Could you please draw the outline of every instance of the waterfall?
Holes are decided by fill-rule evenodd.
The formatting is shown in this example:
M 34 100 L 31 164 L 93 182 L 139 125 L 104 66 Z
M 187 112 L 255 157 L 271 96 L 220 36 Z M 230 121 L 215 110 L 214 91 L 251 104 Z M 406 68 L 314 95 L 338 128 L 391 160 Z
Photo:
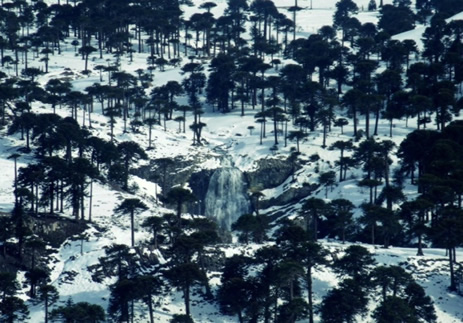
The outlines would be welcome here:
M 232 223 L 233 223 L 242 215 L 248 213 L 250 209 L 250 205 L 248 197 L 246 193 L 246 185 L 241 171 L 235 167 L 224 167 L 216 170 L 211 176 L 208 189 L 205 200 L 205 215 L 216 220 L 221 227 L 230 231 Z

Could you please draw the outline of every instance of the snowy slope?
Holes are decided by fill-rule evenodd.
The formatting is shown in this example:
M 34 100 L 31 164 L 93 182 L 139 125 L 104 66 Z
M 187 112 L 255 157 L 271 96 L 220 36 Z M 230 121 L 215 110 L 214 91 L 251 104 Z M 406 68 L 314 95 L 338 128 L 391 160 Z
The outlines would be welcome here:
M 75 302 L 84 301 L 99 304 L 106 308 L 109 295 L 107 285 L 110 281 L 99 284 L 92 281 L 86 267 L 98 262 L 98 258 L 103 255 L 103 247 L 115 243 L 128 243 L 130 239 L 130 229 L 128 219 L 122 215 L 114 215 L 113 209 L 124 198 L 131 195 L 116 191 L 107 185 L 95 184 L 94 189 L 93 212 L 95 225 L 88 230 L 89 240 L 84 242 L 82 256 L 80 241 L 68 241 L 57 250 L 51 276 L 52 284 L 59 289 L 62 304 L 71 296 Z M 197 155 L 214 155 L 212 148 L 220 147 L 231 156 L 235 165 L 244 171 L 254 167 L 254 161 L 260 158 L 275 157 L 270 149 L 273 145 L 273 138 L 269 135 L 260 146 L 258 130 L 251 134 L 247 127 L 251 125 L 258 127 L 251 113 L 245 117 L 239 116 L 239 110 L 226 115 L 220 115 L 207 112 L 202 119 L 207 125 L 203 135 L 208 143 L 202 147 L 191 147 L 191 133 L 177 134 L 177 122 L 168 121 L 166 132 L 160 126 L 154 130 L 153 135 L 156 150 L 148 152 L 151 158 L 182 156 L 193 158 Z M 448 284 L 445 251 L 440 249 L 426 249 L 424 257 L 417 257 L 414 249 L 392 247 L 387 249 L 366 245 L 380 264 L 393 264 L 406 263 L 411 266 L 413 275 L 435 302 L 440 323 L 463 322 L 463 299 L 445 291 Z M 74 54 L 74 49 L 68 44 L 62 55 L 51 57 L 50 72 L 38 80 L 44 85 L 49 79 L 61 76 L 64 68 L 71 68 L 74 89 L 80 90 L 100 80 L 97 70 L 87 76 L 80 73 L 83 68 L 83 61 Z M 0 212 L 10 212 L 13 206 L 13 161 L 7 158 L 24 143 L 17 138 L 5 137 L 3 129 L 0 141 Z M 313 0 L 313 10 L 305 9 L 297 14 L 300 25 L 299 36 L 306 36 L 324 25 L 331 24 L 335 0 Z M 142 241 L 150 235 L 139 226 L 146 216 L 163 214 L 166 210 L 157 204 L 155 193 L 160 191 L 158 186 L 133 176 L 130 181 L 139 187 L 137 196 L 150 206 L 150 210 L 136 217 L 136 242 Z M 301 146 L 303 157 L 318 153 L 323 161 L 319 164 L 321 172 L 329 170 L 329 163 L 333 164 L 338 157 L 338 151 L 330 151 L 322 148 L 322 134 L 316 130 Z M 217 307 L 193 297 L 192 315 L 196 322 L 237 322 L 237 318 L 220 316 Z M 160 299 L 162 305 L 156 309 L 156 322 L 168 322 L 174 313 L 183 313 L 183 300 L 178 292 Z M 358 206 L 366 196 L 356 184 L 356 173 L 352 171 L 351 179 L 329 192 L 328 198 L 342 197 L 351 199 Z M 329 289 L 337 284 L 337 278 L 328 268 L 316 270 L 314 283 L 315 303 L 319 302 Z M 137 134 L 123 134 L 121 121 L 116 125 L 117 141 L 134 140 L 144 147 L 148 146 L 147 131 Z M 165 72 L 156 72 L 154 85 L 163 85 L 169 80 L 181 81 L 182 77 L 177 68 L 168 67 Z M 295 186 L 318 182 L 312 168 L 307 167 L 296 175 L 296 181 L 286 184 Z M 109 140 L 106 118 L 95 113 L 92 117 L 95 134 Z M 122 58 L 122 69 L 129 72 L 145 67 L 147 54 L 135 55 L 134 63 Z M 348 125 L 343 134 L 334 127 L 328 138 L 328 146 L 335 141 L 352 138 L 352 130 Z M 394 129 L 394 140 L 398 145 L 402 138 L 414 128 L 405 126 L 405 121 L 398 121 Z M 43 322 L 43 308 L 31 305 L 30 323 Z M 396 36 L 399 39 L 411 38 L 418 42 L 424 28 L 419 26 L 416 30 Z M 245 247 L 237 244 L 223 248 L 227 255 L 246 251 L 258 246 Z M 377 21 L 377 13 L 360 11 L 358 17 L 361 22 Z M 389 139 L 389 124 L 380 124 L 379 138 Z M 334 241 L 323 241 L 324 245 L 332 251 L 346 247 Z M 216 168 L 219 160 L 212 157 L 201 166 L 207 168 Z M 287 156 L 294 143 L 289 143 L 288 147 L 281 146 L 276 155 Z M 217 15 L 225 8 L 226 0 L 217 0 L 218 6 L 211 11 Z M 281 9 L 294 5 L 294 1 L 276 0 L 277 7 Z M 282 187 L 266 191 L 266 197 L 278 195 L 288 187 Z M 18 161 L 19 167 L 32 161 L 32 156 L 21 156 Z M 136 310 L 145 319 L 139 318 L 141 323 L 147 321 L 145 308 L 141 307 Z M 91 67 L 107 62 L 94 57 L 90 63 Z M 185 12 L 186 17 L 197 11 L 197 7 L 186 7 Z M 33 106 L 36 112 L 50 112 L 48 107 Z M 299 1 L 299 6 L 306 8 L 311 4 L 309 0 Z M 366 7 L 369 0 L 357 0 L 359 7 Z M 66 279 L 72 272 L 78 273 L 71 282 Z M 463 258 L 463 250 L 458 249 L 457 259 Z M 68 112 L 60 109 L 59 114 L 67 116 Z M 407 192 L 412 196 L 415 192 L 411 187 Z M 32 66 L 40 66 L 40 62 L 31 62 Z M 319 191 L 318 196 L 324 198 L 324 191 Z M 409 120 L 409 126 L 417 123 L 413 120 Z M 197 6 L 206 1 L 196 1 Z M 106 228 L 101 233 L 97 228 Z

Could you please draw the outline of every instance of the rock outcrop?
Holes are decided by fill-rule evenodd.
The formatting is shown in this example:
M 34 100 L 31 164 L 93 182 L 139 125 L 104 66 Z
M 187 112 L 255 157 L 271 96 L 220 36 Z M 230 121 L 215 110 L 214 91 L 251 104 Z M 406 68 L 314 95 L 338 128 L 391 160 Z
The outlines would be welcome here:
M 267 158 L 256 161 L 256 169 L 250 172 L 246 172 L 245 174 L 249 187 L 252 189 L 262 190 L 276 187 L 282 184 L 287 178 L 293 174 L 297 167 L 290 159 Z

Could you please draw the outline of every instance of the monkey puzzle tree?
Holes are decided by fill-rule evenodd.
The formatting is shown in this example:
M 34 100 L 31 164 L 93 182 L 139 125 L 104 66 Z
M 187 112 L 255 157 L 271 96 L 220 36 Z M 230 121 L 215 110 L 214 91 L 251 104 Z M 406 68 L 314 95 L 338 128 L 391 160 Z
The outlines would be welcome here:
M 244 323 L 243 313 L 249 305 L 252 298 L 253 287 L 252 281 L 248 280 L 244 277 L 232 277 L 228 279 L 223 281 L 218 291 L 218 296 L 217 294 L 220 309 L 223 314 L 233 315 L 237 315 L 240 323 Z M 240 295 L 240 297 L 236 297 L 236 295 Z
M 221 284 L 218 290 L 217 299 L 221 313 L 228 315 L 237 315 L 240 323 L 244 322 L 244 313 L 250 305 L 252 301 L 253 293 L 257 287 L 254 280 L 248 277 L 252 261 L 249 257 L 238 255 L 233 256 L 225 259 L 225 261 L 221 277 Z M 239 294 L 242 297 L 234 297 Z
M 456 247 L 463 245 L 463 211 L 455 206 L 447 206 L 440 211 L 440 217 L 434 222 L 429 234 L 435 246 L 443 247 L 447 249 L 450 272 L 450 284 L 449 288 L 452 292 L 457 290 L 457 283 L 455 271 L 456 255 Z
M 96 323 L 105 322 L 105 312 L 103 308 L 99 305 L 91 304 L 87 302 L 79 302 L 74 304 L 70 298 L 64 306 L 60 306 L 52 310 L 50 314 L 50 319 L 55 320 L 60 320 L 64 322 L 89 322 Z
M 363 95 L 362 91 L 359 90 L 355 88 L 347 91 L 342 98 L 341 102 L 343 106 L 347 108 L 350 116 L 353 120 L 353 128 L 354 132 L 353 134 L 354 138 L 357 138 L 358 133 L 357 128 L 358 124 L 358 120 L 357 116 L 361 108 L 362 103 L 361 99 Z
M 290 140 L 296 140 L 296 150 L 299 154 L 300 148 L 299 150 L 300 145 L 300 141 L 305 138 L 308 137 L 308 133 L 305 132 L 301 130 L 297 130 L 293 131 L 290 131 L 287 137 Z
M 8 159 L 12 159 L 14 162 L 14 187 L 15 203 L 18 203 L 17 191 L 18 187 L 18 181 L 17 164 L 17 160 L 21 155 L 17 153 L 14 153 L 7 157 Z
M 165 202 L 175 205 L 177 218 L 178 220 L 178 224 L 180 224 L 181 215 L 183 210 L 183 206 L 187 203 L 196 200 L 196 198 L 192 192 L 188 189 L 186 189 L 182 187 L 177 186 L 173 188 L 167 193 L 167 194 L 165 198 Z
M 158 216 L 151 216 L 146 218 L 142 224 L 142 226 L 150 230 L 153 234 L 153 238 L 154 248 L 158 248 L 159 237 L 161 232 L 165 227 L 166 226 L 166 222 L 165 218 Z
M 6 257 L 7 249 L 7 240 L 8 240 L 12 237 L 13 237 L 14 232 L 13 223 L 10 218 L 10 217 L 5 216 L 1 216 L 0 219 L 0 251 L 0 255 L 4 257 Z
M 374 268 L 370 274 L 372 286 L 380 288 L 383 301 L 385 301 L 388 295 L 389 290 L 394 297 L 399 296 L 403 291 L 408 284 L 413 280 L 411 275 L 405 271 L 402 267 L 396 266 L 379 266 Z
M 218 111 L 225 113 L 230 111 L 230 93 L 234 87 L 232 76 L 236 69 L 233 58 L 229 55 L 221 53 L 214 58 L 212 60 L 210 64 L 211 72 L 207 83 L 206 92 L 208 101 L 217 104 Z
M 341 282 L 339 286 L 329 291 L 327 295 L 324 298 L 320 306 L 320 310 L 321 322 L 326 323 L 353 322 L 356 315 L 363 314 L 366 312 L 368 303 L 368 296 L 364 288 L 354 280 L 349 278 Z
M 0 310 L 1 316 L 5 323 L 12 323 L 24 321 L 28 318 L 29 311 L 26 305 L 23 300 L 15 296 L 8 296 L 3 299 L 0 303 Z
M 2 320 L 2 322 L 11 323 L 23 321 L 27 319 L 29 312 L 23 300 L 16 296 L 17 292 L 20 288 L 20 287 L 16 279 L 16 274 L 3 272 L 0 272 L 0 317 Z
M 423 256 L 423 237 L 426 233 L 427 229 L 425 221 L 426 217 L 426 213 L 433 207 L 433 203 L 427 200 L 423 197 L 419 197 L 416 199 L 411 201 L 407 201 L 401 204 L 400 209 L 400 214 L 403 219 L 408 223 L 409 230 L 412 235 L 418 237 L 417 248 L 417 256 Z
M 357 245 L 352 245 L 344 250 L 344 255 L 340 258 L 335 261 L 333 265 L 334 271 L 341 276 L 346 276 L 350 277 L 359 284 L 365 283 L 368 278 L 368 272 L 370 267 L 376 263 L 375 259 L 374 259 L 372 254 L 364 247 Z
M 184 300 L 185 310 L 186 315 L 190 317 L 190 303 L 191 289 L 194 285 L 198 284 L 202 284 L 207 278 L 196 263 L 181 263 L 172 267 L 165 272 L 165 277 L 176 287 L 182 291 Z
M 323 199 L 312 197 L 311 196 L 304 204 L 301 210 L 301 215 L 304 219 L 305 223 L 306 231 L 310 233 L 311 240 L 317 241 L 318 235 L 318 229 L 320 218 L 324 213 L 327 209 L 326 203 Z
M 239 237 L 240 241 L 245 243 L 247 245 L 249 242 L 251 235 L 255 235 L 254 234 L 258 229 L 259 231 L 259 226 L 258 215 L 248 214 L 244 214 L 238 218 L 237 221 L 232 224 L 232 230 L 238 231 L 242 233 L 240 235 Z
M 97 49 L 92 46 L 87 45 L 85 46 L 81 46 L 83 47 L 79 48 L 79 52 L 82 56 L 82 57 L 85 62 L 84 72 L 88 72 L 88 61 L 89 55 L 93 52 L 97 51 Z
M 346 235 L 351 229 L 353 222 L 353 211 L 355 208 L 354 204 L 350 201 L 342 198 L 334 199 L 328 204 L 327 223 L 330 227 L 332 232 L 340 237 L 343 244 L 344 244 L 346 239 Z
M 28 112 L 24 112 L 14 118 L 12 123 L 8 129 L 8 135 L 11 135 L 15 133 L 20 132 L 21 136 L 21 140 L 23 140 L 25 134 L 26 140 L 25 151 L 29 153 L 31 149 L 30 147 L 30 143 L 31 131 L 36 123 L 37 117 L 36 113 Z
M 144 150 L 136 142 L 130 141 L 126 141 L 121 143 L 117 146 L 117 150 L 121 159 L 123 168 L 123 188 L 127 190 L 128 188 L 128 181 L 130 166 L 132 163 L 139 159 L 147 159 L 148 157 Z
M 135 244 L 134 227 L 134 220 L 135 214 L 141 213 L 142 212 L 148 209 L 147 205 L 139 199 L 137 198 L 128 198 L 130 199 L 125 199 L 121 204 L 117 206 L 114 210 L 116 213 L 128 214 L 130 215 L 131 233 L 131 245 L 133 248 Z
M 56 303 L 59 299 L 59 295 L 57 290 L 54 286 L 46 284 L 39 286 L 38 291 L 37 299 L 36 302 L 38 303 L 42 303 L 44 307 L 45 317 L 44 321 L 47 323 L 49 322 L 49 312 L 50 307 Z
M 133 278 L 125 278 L 116 281 L 110 288 L 111 292 L 110 299 L 109 297 L 108 313 L 114 321 L 119 322 L 129 322 L 133 321 L 135 315 L 134 308 L 134 302 L 137 296 L 137 284 Z
M 342 29 L 342 41 L 344 41 L 346 34 L 346 27 L 349 20 L 352 14 L 357 13 L 358 8 L 355 2 L 351 0 L 341 0 L 336 3 L 336 10 L 333 17 L 334 26 L 338 29 Z
M 312 273 L 314 268 L 327 263 L 325 258 L 326 254 L 326 250 L 319 244 L 313 241 L 310 241 L 310 237 L 305 230 L 298 226 L 290 224 L 290 225 L 282 228 L 279 232 L 277 240 L 279 248 L 283 251 L 284 257 L 293 261 L 303 268 L 303 276 L 307 285 L 306 285 L 308 296 L 308 303 L 307 307 L 309 316 L 309 322 L 313 323 L 314 315 L 313 292 L 313 284 Z
M 325 186 L 325 198 L 328 198 L 328 191 L 330 188 L 332 192 L 334 186 L 336 183 L 336 173 L 333 171 L 326 171 L 328 172 L 321 173 L 319 176 L 319 177 L 318 181 L 321 186 Z
M 343 181 L 344 165 L 344 153 L 345 151 L 349 151 L 353 149 L 353 144 L 351 140 L 347 141 L 346 141 L 339 140 L 335 142 L 328 148 L 331 150 L 337 149 L 340 150 L 340 154 L 339 165 L 340 169 L 339 182 Z
M 86 190 L 88 186 L 87 178 L 94 178 L 98 175 L 96 170 L 87 159 L 78 157 L 80 158 L 74 158 L 65 171 L 67 186 L 66 194 L 72 207 L 72 212 L 76 219 L 78 219 L 80 213 L 80 219 L 84 221 L 84 199 L 87 193 Z
M 163 282 L 158 275 L 150 274 L 146 274 L 144 275 L 138 276 L 134 279 L 136 287 L 136 298 L 140 299 L 147 305 L 150 319 L 150 323 L 154 323 L 154 307 L 153 296 L 161 294 L 164 283 Z
M 376 320 L 374 321 L 380 323 L 399 322 L 404 322 L 417 323 L 421 321 L 414 315 L 413 309 L 408 305 L 406 301 L 399 297 L 393 296 L 389 296 L 380 303 L 380 304 L 375 310 L 372 317 Z
M 201 145 L 201 133 L 202 129 L 205 125 L 201 120 L 200 116 L 203 112 L 201 108 L 201 104 L 199 99 L 199 95 L 206 84 L 206 77 L 203 72 L 203 68 L 201 64 L 195 63 L 189 63 L 182 67 L 183 73 L 187 73 L 189 74 L 182 82 L 183 87 L 188 97 L 188 102 L 191 107 L 193 111 L 194 117 L 193 124 L 190 126 L 193 131 L 193 144 Z

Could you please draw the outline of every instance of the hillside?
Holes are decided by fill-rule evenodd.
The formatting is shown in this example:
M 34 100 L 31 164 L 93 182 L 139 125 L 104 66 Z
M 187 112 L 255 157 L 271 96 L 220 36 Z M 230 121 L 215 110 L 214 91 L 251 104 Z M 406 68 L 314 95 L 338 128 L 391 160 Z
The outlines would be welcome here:
M 390 266 L 404 269 L 397 292 L 402 298 L 415 280 L 434 303 L 436 319 L 426 319 L 422 312 L 416 322 L 463 322 L 462 273 L 463 241 L 458 237 L 461 220 L 460 159 L 459 123 L 446 132 L 445 126 L 461 120 L 461 82 L 457 62 L 436 77 L 436 87 L 427 92 L 446 90 L 452 82 L 452 103 L 400 115 L 392 114 L 400 105 L 413 106 L 409 97 L 406 104 L 400 101 L 402 92 L 415 93 L 407 76 L 408 67 L 427 60 L 418 54 L 403 55 L 399 62 L 373 49 L 358 61 L 378 63 L 369 73 L 369 66 L 354 63 L 362 48 L 356 41 L 361 31 L 350 33 L 336 57 L 323 66 L 323 43 L 288 45 L 293 39 L 310 39 L 324 26 L 333 25 L 336 0 L 298 1 L 296 30 L 273 29 L 278 20 L 260 20 L 264 13 L 248 12 L 240 35 L 228 39 L 220 33 L 233 23 L 226 20 L 214 28 L 194 25 L 195 14 L 209 12 L 216 18 L 228 13 L 230 1 L 198 1 L 180 3 L 184 24 L 190 20 L 188 41 L 184 36 L 188 30 L 166 32 L 164 41 L 150 39 L 147 31 L 137 35 L 137 12 L 128 14 L 129 44 L 108 38 L 100 57 L 98 45 L 98 23 L 72 22 L 61 40 L 46 40 L 30 47 L 29 58 L 2 44 L 0 103 L 7 120 L 0 128 L 0 217 L 7 219 L 20 207 L 30 218 L 22 257 L 18 228 L 4 226 L 1 237 L 0 272 L 17 272 L 18 290 L 16 294 L 28 306 L 29 314 L 12 322 L 44 322 L 44 304 L 31 298 L 30 274 L 36 264 L 49 278 L 37 281 L 37 286 L 52 285 L 60 295 L 53 308 L 69 305 L 68 300 L 99 305 L 108 312 L 125 267 L 128 280 L 148 276 L 159 279 L 150 298 L 154 305 L 153 318 L 149 317 L 146 296 L 136 296 L 106 321 L 124 321 L 132 310 L 135 322 L 170 322 L 175 314 L 185 314 L 185 296 L 173 269 L 194 263 L 207 278 L 192 288 L 190 314 L 194 322 L 238 322 L 263 320 L 264 315 L 275 316 L 275 322 L 306 322 L 310 312 L 306 304 L 307 262 L 277 274 L 269 293 L 272 305 L 252 287 L 271 264 L 283 267 L 293 248 L 308 248 L 313 241 L 298 242 L 285 235 L 286 230 L 306 228 L 307 237 L 316 215 L 308 221 L 308 201 L 318 201 L 330 206 L 341 199 L 352 202 L 352 222 L 344 244 L 336 217 L 327 211 L 319 216 L 314 239 L 325 252 L 312 269 L 314 322 L 322 322 L 322 303 L 335 291 L 344 291 L 348 280 L 358 279 L 333 267 L 351 246 L 361 245 L 375 261 L 357 273 L 376 279 L 374 268 Z M 427 183 L 436 200 L 426 211 L 426 234 L 416 233 L 405 214 L 406 203 L 422 198 L 425 188 L 406 171 L 399 148 L 419 124 L 444 140 L 455 140 L 455 144 L 437 149 L 432 138 L 421 147 L 438 163 L 436 152 L 456 163 L 425 164 L 442 180 L 455 179 L 456 185 Z M 352 314 L 354 321 L 377 322 L 380 306 L 385 304 L 379 284 L 365 287 L 364 309 Z M 236 254 L 250 262 L 237 269 L 248 287 L 223 294 L 224 264 Z M 243 213 L 263 218 L 269 229 L 262 233 L 254 225 L 249 244 L 243 236 L 246 229 L 230 230 Z M 369 0 L 355 0 L 359 12 L 350 14 L 360 24 L 377 24 L 381 13 L 377 10 L 367 11 Z M 420 53 L 426 48 L 422 40 L 427 25 L 416 24 L 414 29 L 393 36 L 391 40 L 413 39 Z M 100 266 L 112 246 L 121 246 L 127 259 L 111 270 Z M 356 156 L 368 138 L 386 150 L 375 153 L 385 159 L 369 161 L 378 167 L 365 167 L 369 154 Z M 431 231 L 446 209 L 456 214 L 455 232 Z M 268 43 L 279 39 L 282 46 L 274 52 L 256 46 L 255 37 L 268 22 Z M 354 119 L 345 94 L 355 88 L 367 93 L 358 101 L 359 113 Z M 294 1 L 274 0 L 275 8 L 289 19 L 293 19 Z M 40 20 L 40 4 L 34 11 L 35 23 L 23 24 L 16 33 L 34 33 Z M 385 214 L 396 221 L 389 228 L 385 217 L 363 222 L 369 206 L 379 207 L 370 213 Z M 343 157 L 358 161 L 341 169 L 339 142 L 351 142 Z M 133 229 L 124 201 L 136 200 L 144 205 L 135 211 Z M 143 150 L 125 159 L 121 157 L 124 143 L 134 143 Z M 380 194 L 390 184 L 404 195 L 393 202 Z M 253 44 L 239 55 L 226 46 L 227 41 L 237 45 L 241 39 Z M 350 75 L 339 85 L 333 70 L 345 63 Z M 379 79 L 395 64 L 399 64 L 399 79 Z M 63 161 L 71 171 L 53 172 L 53 156 Z M 61 93 L 49 86 L 56 80 L 70 84 L 70 89 Z M 445 34 L 445 45 L 449 52 L 458 42 L 453 34 Z M 163 219 L 158 241 L 153 224 L 143 226 L 154 218 Z M 9 17 L 6 12 L 22 13 L 22 6 L 3 6 L 2 17 Z M 241 76 L 229 73 L 227 63 L 241 67 Z M 204 74 L 204 87 L 194 88 L 194 77 Z M 26 115 L 46 116 L 28 127 Z M 343 31 L 339 26 L 330 42 L 339 44 Z M 98 151 L 97 143 L 114 143 L 114 149 Z M 201 222 L 203 218 L 215 219 L 218 229 L 210 233 L 211 223 Z M 43 173 L 27 173 L 33 166 L 44 163 Z M 449 290 L 450 271 L 455 271 L 455 290 Z M 303 83 L 298 77 L 288 66 L 304 70 Z M 258 254 L 260 250 L 276 252 L 272 245 L 282 253 L 274 256 Z M 423 239 L 423 256 L 417 256 L 418 237 Z M 370 89 L 361 82 L 367 73 L 374 86 Z M 231 303 L 226 316 L 219 295 Z M 445 122 L 437 117 L 446 107 L 450 116 Z M 462 12 L 445 20 L 449 24 L 462 19 Z M 56 116 L 57 122 L 45 130 L 40 127 Z M 80 183 L 77 175 L 87 167 L 91 168 Z M 10 41 L 7 24 L 3 22 L 1 32 Z M 75 1 L 70 7 L 86 6 L 89 1 Z M 232 63 L 218 53 L 236 55 Z M 131 295 L 132 289 L 122 290 L 118 297 Z M 85 60 L 85 38 L 91 48 Z M 50 24 L 57 7 L 47 13 Z M 280 76 L 288 83 L 272 85 Z M 73 199 L 73 189 L 80 190 L 80 198 Z M 389 102 L 399 102 L 391 110 L 386 110 Z M 319 60 L 312 68 L 307 57 Z M 446 197 L 450 186 L 455 189 L 451 198 Z M 15 192 L 15 180 L 24 190 Z M 176 93 L 174 82 L 185 89 Z M 149 53 L 160 46 L 161 55 Z M 96 91 L 84 99 L 77 93 L 89 93 Z M 20 55 L 16 62 L 3 59 Z M 106 93 L 97 92 L 99 86 L 106 87 Z M 233 304 L 240 296 L 245 304 Z M 56 1 L 43 1 L 52 8 Z M 392 299 L 393 286 L 386 288 Z M 255 298 L 268 305 L 254 304 Z M 449 263 L 449 249 L 455 259 Z M 140 52 L 138 37 L 144 41 Z M 378 234 L 371 239 L 370 228 Z M 339 119 L 348 121 L 339 127 Z M 46 89 L 47 96 L 36 89 Z M 46 243 L 33 245 L 37 239 Z M 149 290 L 148 282 L 141 289 Z M 303 302 L 298 308 L 295 300 Z

